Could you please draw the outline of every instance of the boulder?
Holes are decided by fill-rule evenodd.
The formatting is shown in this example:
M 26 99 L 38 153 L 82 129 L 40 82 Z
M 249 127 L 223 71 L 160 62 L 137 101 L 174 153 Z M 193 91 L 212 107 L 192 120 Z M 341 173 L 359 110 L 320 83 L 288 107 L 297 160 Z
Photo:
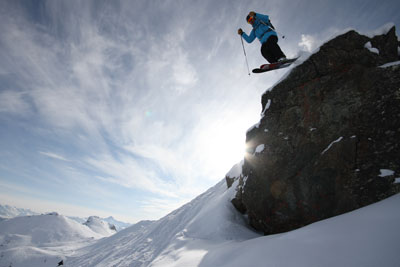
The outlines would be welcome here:
M 318 51 L 292 70 L 287 78 L 262 95 L 262 117 L 259 123 L 247 132 L 246 139 L 248 149 L 236 187 L 237 193 L 232 202 L 239 211 L 247 213 L 250 223 L 254 228 L 267 234 L 272 234 L 292 230 L 317 221 L 344 213 L 378 201 L 399 192 L 399 188 L 394 183 L 395 178 L 400 177 L 400 65 L 381 67 L 383 64 L 399 60 L 397 40 L 394 27 L 385 34 L 371 38 L 351 31 L 341 35 L 322 45 Z M 232 180 L 228 180 L 230 185 L 234 184 Z

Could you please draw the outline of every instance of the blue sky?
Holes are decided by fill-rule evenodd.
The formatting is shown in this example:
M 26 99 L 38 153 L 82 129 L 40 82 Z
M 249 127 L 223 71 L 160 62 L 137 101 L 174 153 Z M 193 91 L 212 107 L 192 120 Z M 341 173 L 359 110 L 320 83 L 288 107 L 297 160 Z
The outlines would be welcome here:
M 248 33 L 251 27 L 245 23 L 245 16 L 251 10 L 270 15 L 273 25 L 287 37 L 279 42 L 287 56 L 293 56 L 302 51 L 311 51 L 334 34 L 348 28 L 354 28 L 364 32 L 372 31 L 389 22 L 399 26 L 399 1 L 376 1 L 370 0 L 330 1 L 312 0 L 304 1 L 282 0 L 264 1 L 214 0 L 184 1 L 2 1 L 0 6 L 0 202 L 41 212 L 55 210 L 67 215 L 84 216 L 94 215 L 107 216 L 112 215 L 121 220 L 133 222 L 143 219 L 157 219 L 195 197 L 222 179 L 232 166 L 243 158 L 245 131 L 259 120 L 261 94 L 284 75 L 284 70 L 262 75 L 248 75 L 240 40 L 236 30 L 241 27 Z M 251 69 L 265 62 L 259 52 L 260 44 L 256 41 L 245 46 Z

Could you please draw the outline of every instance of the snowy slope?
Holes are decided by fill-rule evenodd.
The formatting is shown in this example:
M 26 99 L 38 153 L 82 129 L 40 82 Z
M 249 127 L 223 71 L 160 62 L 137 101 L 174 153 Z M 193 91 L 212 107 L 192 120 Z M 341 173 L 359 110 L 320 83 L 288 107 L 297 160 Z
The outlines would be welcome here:
M 365 267 L 381 266 L 392 267 L 399 266 L 400 260 L 400 233 L 399 229 L 400 221 L 400 193 L 392 197 L 377 203 L 349 213 L 312 224 L 303 228 L 283 234 L 261 237 L 239 243 L 235 243 L 220 247 L 207 254 L 199 266 L 227 266 L 231 267 L 252 266 L 294 266 L 298 267 L 323 266 L 343 266 L 361 266 Z
M 21 266 L 53 266 L 70 253 L 76 249 L 94 241 L 94 239 L 102 238 L 103 236 L 94 232 L 87 227 L 63 216 L 56 213 L 45 215 L 17 217 L 0 222 L 0 266 L 11 266 L 16 267 Z
M 397 266 L 400 261 L 400 232 L 397 227 L 400 223 L 400 194 L 367 207 L 339 216 L 315 223 L 306 227 L 286 233 L 272 236 L 261 236 L 248 229 L 242 216 L 233 209 L 230 200 L 232 189 L 226 189 L 225 180 L 221 182 L 191 202 L 158 221 L 135 225 L 82 250 L 74 257 L 68 258 L 66 262 L 73 266 L 200 266 L 204 267 L 225 266 L 329 266 Z
M 107 222 L 106 222 L 102 219 L 96 216 L 92 216 L 88 218 L 88 220 L 83 224 L 89 227 L 92 231 L 99 234 L 103 236 L 109 236 L 116 233 L 116 231 L 115 226 L 111 225 Z
M 66 266 L 198 266 L 204 267 L 225 266 L 298 266 L 397 266 L 400 261 L 400 232 L 397 227 L 400 223 L 400 194 L 367 207 L 339 216 L 315 223 L 297 230 L 277 235 L 262 236 L 249 229 L 246 225 L 245 218 L 234 209 L 230 202 L 234 192 L 235 184 L 228 190 L 224 180 L 189 203 L 158 221 L 142 221 L 109 237 L 94 241 L 92 237 L 101 237 L 87 227 L 58 214 L 23 217 L 19 217 L 0 222 L 0 266 L 48 266 L 57 266 L 58 261 L 63 260 Z
M 191 266 L 195 266 L 210 249 L 225 243 L 238 242 L 259 236 L 247 227 L 244 219 L 233 207 L 230 202 L 234 189 L 226 190 L 225 179 L 189 203 L 178 209 L 156 222 L 141 222 L 119 232 L 114 235 L 80 251 L 75 257 L 67 259 L 68 264 L 73 266 L 149 266 L 155 259 L 157 264 L 163 266 L 168 262 L 172 262 L 178 266 L 185 266 L 186 252 L 190 255 Z M 115 247 L 119 249 L 110 249 Z
M 158 221 L 145 225 L 137 224 L 82 250 L 72 258 L 68 258 L 66 262 L 73 266 L 216 266 L 379 266 L 397 266 L 400 261 L 400 232 L 397 227 L 400 223 L 400 194 L 356 211 L 319 222 L 297 230 L 282 234 L 264 237 L 253 232 L 246 227 L 243 217 L 235 211 L 229 201 L 232 194 L 232 189 L 226 189 L 225 180 L 191 202 Z

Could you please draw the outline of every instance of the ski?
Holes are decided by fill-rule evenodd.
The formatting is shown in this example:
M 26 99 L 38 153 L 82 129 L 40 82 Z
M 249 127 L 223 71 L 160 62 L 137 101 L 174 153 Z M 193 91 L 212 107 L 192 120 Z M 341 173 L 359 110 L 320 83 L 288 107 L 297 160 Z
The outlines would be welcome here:
M 285 68 L 289 66 L 299 58 L 294 58 L 292 59 L 287 59 L 279 62 L 268 64 L 264 64 L 259 67 L 261 68 L 256 68 L 251 71 L 254 73 L 261 73 L 269 71 L 278 69 Z

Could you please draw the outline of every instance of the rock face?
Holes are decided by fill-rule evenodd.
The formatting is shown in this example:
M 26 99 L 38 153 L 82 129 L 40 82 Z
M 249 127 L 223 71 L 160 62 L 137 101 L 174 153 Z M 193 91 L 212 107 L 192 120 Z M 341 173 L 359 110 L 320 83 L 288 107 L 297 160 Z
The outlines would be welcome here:
M 250 224 L 256 229 L 268 234 L 278 233 L 294 229 L 322 219 L 341 214 L 383 199 L 399 191 L 398 185 L 394 184 L 395 178 L 400 177 L 400 65 L 389 67 L 378 67 L 386 63 L 399 60 L 398 43 L 394 27 L 386 34 L 370 38 L 351 31 L 339 36 L 323 45 L 320 50 L 303 63 L 292 70 L 288 77 L 262 96 L 262 117 L 259 124 L 248 131 L 246 139 L 248 150 L 237 187 L 237 193 L 232 202 L 239 211 L 248 214 Z

